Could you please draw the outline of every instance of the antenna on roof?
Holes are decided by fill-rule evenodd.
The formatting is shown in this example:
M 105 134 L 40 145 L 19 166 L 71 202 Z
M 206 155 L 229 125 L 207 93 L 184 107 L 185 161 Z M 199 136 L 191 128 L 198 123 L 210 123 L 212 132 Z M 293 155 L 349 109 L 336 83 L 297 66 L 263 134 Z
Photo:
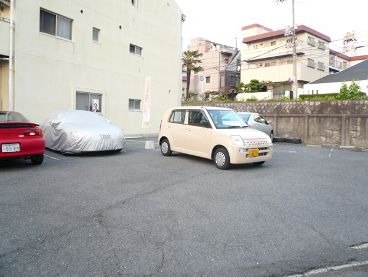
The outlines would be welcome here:
M 355 40 L 355 35 L 353 30 L 352 32 L 347 32 L 344 37 L 343 44 L 343 53 L 347 53 L 347 54 L 351 53 L 352 56 L 356 56 L 357 42 L 356 38 Z

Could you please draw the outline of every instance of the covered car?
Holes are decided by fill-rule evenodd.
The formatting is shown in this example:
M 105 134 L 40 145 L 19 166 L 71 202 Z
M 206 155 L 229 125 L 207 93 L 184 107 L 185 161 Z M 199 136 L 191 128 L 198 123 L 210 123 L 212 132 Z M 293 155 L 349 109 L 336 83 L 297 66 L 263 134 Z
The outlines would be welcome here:
M 116 126 L 112 125 L 110 121 L 95 113 L 89 111 L 75 110 L 66 110 L 62 111 L 53 112 L 40 123 L 40 126 L 43 130 L 46 143 L 46 147 L 53 150 L 62 152 L 63 154 L 74 153 L 79 153 L 99 151 L 118 151 L 122 150 L 125 144 L 125 139 L 123 130 Z

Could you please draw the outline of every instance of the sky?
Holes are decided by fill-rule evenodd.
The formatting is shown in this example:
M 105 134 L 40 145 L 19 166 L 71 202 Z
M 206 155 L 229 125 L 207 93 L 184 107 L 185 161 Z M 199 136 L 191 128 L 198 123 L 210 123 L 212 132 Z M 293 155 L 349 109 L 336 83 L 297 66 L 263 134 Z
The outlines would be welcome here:
M 187 45 L 189 45 L 191 39 L 200 37 L 211 41 L 230 46 L 240 48 L 241 42 L 241 31 L 242 27 L 257 23 L 275 31 L 283 29 L 288 25 L 292 25 L 292 0 L 286 0 L 285 2 L 277 4 L 275 0 L 174 0 L 186 17 L 186 21 L 182 23 L 183 28 L 182 32 L 183 38 L 183 50 L 187 50 Z M 358 46 L 364 46 L 368 45 L 368 0 L 351 0 L 347 1 L 337 0 L 295 0 L 295 21 L 296 25 L 305 25 L 321 33 L 330 37 L 332 41 L 330 48 L 339 52 L 343 52 L 343 38 L 346 33 L 354 31 Z M 366 53 L 361 52 L 361 54 L 368 54 L 368 47 L 364 49 Z

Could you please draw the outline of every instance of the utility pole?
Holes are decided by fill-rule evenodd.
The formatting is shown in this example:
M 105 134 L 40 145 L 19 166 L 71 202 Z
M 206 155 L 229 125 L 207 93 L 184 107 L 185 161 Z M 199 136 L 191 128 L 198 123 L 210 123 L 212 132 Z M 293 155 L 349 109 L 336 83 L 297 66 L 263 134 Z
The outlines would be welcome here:
M 290 31 L 290 28 L 286 28 L 285 31 L 285 37 L 286 35 L 290 35 L 292 34 L 293 38 L 292 37 L 293 49 L 293 85 L 294 97 L 297 97 L 298 86 L 297 73 L 297 56 L 296 52 L 297 42 L 296 33 L 295 28 L 296 30 L 295 19 L 294 0 L 292 0 L 292 19 L 293 23 L 292 28 L 292 33 Z M 276 0 L 277 5 L 279 3 L 281 3 L 287 1 L 285 0 Z
M 297 43 L 295 31 L 295 17 L 294 4 L 294 0 L 292 0 L 292 5 L 293 23 L 293 56 L 294 60 L 293 73 L 294 78 L 293 83 L 294 91 L 294 95 L 293 95 L 295 98 L 298 97 L 297 92 L 298 92 L 297 69 L 297 58 L 296 49 Z

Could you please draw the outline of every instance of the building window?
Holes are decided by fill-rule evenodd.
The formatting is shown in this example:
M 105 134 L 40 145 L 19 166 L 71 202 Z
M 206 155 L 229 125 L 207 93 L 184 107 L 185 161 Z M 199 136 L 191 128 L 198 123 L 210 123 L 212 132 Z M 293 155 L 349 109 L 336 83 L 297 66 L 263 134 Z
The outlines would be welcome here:
M 129 99 L 129 111 L 140 111 L 140 104 L 141 100 L 133 99 Z
M 265 63 L 265 67 L 276 66 L 276 61 L 271 61 L 273 62 L 267 62 Z
M 318 41 L 318 48 L 324 50 L 325 50 L 326 47 L 323 41 Z
M 210 83 L 210 77 L 206 77 L 206 83 Z
M 93 28 L 93 42 L 99 43 L 100 31 L 99 29 L 95 28 Z
M 220 88 L 225 86 L 225 75 L 221 75 L 220 78 Z
M 315 68 L 315 64 L 313 59 L 308 58 L 307 62 L 307 66 L 310 67 Z
M 317 69 L 322 71 L 326 70 L 325 69 L 324 63 L 320 62 L 318 62 L 318 64 Z
M 60 38 L 71 40 L 72 28 L 72 20 L 43 10 L 40 10 L 40 32 L 43 33 L 47 34 Z
M 343 69 L 346 69 L 347 67 L 347 62 L 345 61 L 343 61 Z
M 142 56 L 142 48 L 134 45 L 130 44 L 130 53 L 140 56 Z
M 77 92 L 76 95 L 76 110 L 81 110 L 97 112 L 101 112 L 102 104 L 102 94 L 96 94 L 85 92 Z
M 276 41 L 272 41 L 271 44 L 271 46 L 275 46 L 276 45 Z
M 309 45 L 314 46 L 316 45 L 315 38 L 310 36 L 308 36 L 308 43 Z

